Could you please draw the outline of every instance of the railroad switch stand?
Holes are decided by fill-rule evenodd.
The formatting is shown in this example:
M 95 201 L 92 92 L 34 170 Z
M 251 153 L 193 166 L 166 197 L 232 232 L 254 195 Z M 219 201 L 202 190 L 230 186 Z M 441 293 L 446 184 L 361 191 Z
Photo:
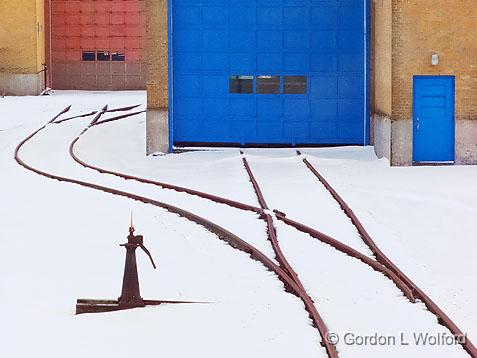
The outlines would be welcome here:
M 128 241 L 124 244 L 120 244 L 126 249 L 126 253 L 122 289 L 121 295 L 117 300 L 93 299 L 78 299 L 76 306 L 76 314 L 108 312 L 136 308 L 151 305 L 159 305 L 165 303 L 169 304 L 192 303 L 196 302 L 155 300 L 145 300 L 141 297 L 140 292 L 136 258 L 136 249 L 140 248 L 146 253 L 155 270 L 156 266 L 150 252 L 143 244 L 144 239 L 142 235 L 133 235 L 135 231 L 131 216 L 131 224 L 129 230 Z
M 155 270 L 156 266 L 152 257 L 149 251 L 143 244 L 143 235 L 134 235 L 134 227 L 130 226 L 129 230 L 128 241 L 126 244 L 119 245 L 126 248 L 126 255 L 123 279 L 122 293 L 118 300 L 119 302 L 119 306 L 127 308 L 139 307 L 143 307 L 146 305 L 140 295 L 139 283 L 136 260 L 136 249 L 140 248 L 148 255 Z

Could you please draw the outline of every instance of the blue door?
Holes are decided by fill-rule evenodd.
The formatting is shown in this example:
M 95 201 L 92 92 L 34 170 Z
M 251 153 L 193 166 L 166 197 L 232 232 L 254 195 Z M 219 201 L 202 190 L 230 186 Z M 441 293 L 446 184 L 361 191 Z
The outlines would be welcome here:
M 262 144 L 362 144 L 366 143 L 367 113 L 366 103 L 367 73 L 367 17 L 366 0 L 334 0 L 320 1 L 298 0 L 172 0 L 170 13 L 171 73 L 170 99 L 171 111 L 171 131 L 174 144 L 217 143 L 245 145 Z
M 455 78 L 452 76 L 414 76 L 413 113 L 413 162 L 454 162 L 454 157 L 455 132 L 454 119 L 455 93 Z

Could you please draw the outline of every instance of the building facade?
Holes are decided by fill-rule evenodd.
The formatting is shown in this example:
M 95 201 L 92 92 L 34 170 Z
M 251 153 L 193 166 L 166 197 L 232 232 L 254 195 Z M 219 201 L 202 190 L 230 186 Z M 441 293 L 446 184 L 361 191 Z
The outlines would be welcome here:
M 0 1 L 0 93 L 19 95 L 37 95 L 45 88 L 76 90 L 126 90 L 145 89 L 146 77 L 146 65 L 144 59 L 145 29 L 145 0 L 21 0 L 13 2 Z
M 43 62 L 47 67 L 47 82 L 57 89 L 140 89 L 146 84 L 148 97 L 147 130 L 147 153 L 170 151 L 174 145 L 254 145 L 277 146 L 326 145 L 374 145 L 378 156 L 388 158 L 393 165 L 432 163 L 477 164 L 477 5 L 474 0 L 335 0 L 319 1 L 297 0 L 110 0 L 21 0 L 21 6 L 11 6 L 9 1 L 0 3 L 0 94 L 38 94 L 44 84 Z
M 473 0 L 444 1 L 362 0 L 317 2 L 301 1 L 228 1 L 222 2 L 178 0 L 171 2 L 148 0 L 148 22 L 150 41 L 157 41 L 160 35 L 162 48 L 156 47 L 150 60 L 156 66 L 149 83 L 148 152 L 167 151 L 173 145 L 201 143 L 290 145 L 365 144 L 369 142 L 374 145 L 378 156 L 388 158 L 393 165 L 409 165 L 423 163 L 477 164 L 477 33 L 474 28 L 477 18 L 477 6 Z M 286 79 L 289 75 L 303 77 L 307 87 L 302 94 L 288 94 Z M 167 37 L 169 58 L 157 55 L 164 52 Z M 353 132 L 362 132 L 362 137 L 346 135 Z M 234 93 L 239 85 L 247 93 Z
M 434 0 L 405 1 L 401 0 L 375 0 L 374 5 L 374 51 L 373 66 L 374 100 L 372 105 L 374 128 L 374 145 L 379 156 L 387 157 L 395 165 L 410 165 L 416 162 L 454 162 L 458 164 L 477 164 L 477 32 L 474 27 L 477 22 L 477 3 L 472 0 L 458 0 L 454 1 Z

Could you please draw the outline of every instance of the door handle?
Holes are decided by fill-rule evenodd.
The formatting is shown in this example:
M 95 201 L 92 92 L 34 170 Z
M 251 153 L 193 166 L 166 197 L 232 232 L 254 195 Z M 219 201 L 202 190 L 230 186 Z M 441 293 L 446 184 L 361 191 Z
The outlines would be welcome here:
M 417 126 L 416 124 L 416 128 L 419 132 L 420 126 L 419 117 L 416 118 Z

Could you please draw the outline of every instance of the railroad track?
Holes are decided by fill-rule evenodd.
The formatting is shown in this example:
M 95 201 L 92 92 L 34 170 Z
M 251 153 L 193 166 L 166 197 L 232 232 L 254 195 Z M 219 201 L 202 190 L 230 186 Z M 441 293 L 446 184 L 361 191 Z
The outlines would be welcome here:
M 104 174 L 108 174 L 128 180 L 134 180 L 142 183 L 149 184 L 165 189 L 169 189 L 197 196 L 203 199 L 230 206 L 234 208 L 254 212 L 260 214 L 260 218 L 265 221 L 267 225 L 268 237 L 273 249 L 280 268 L 288 275 L 294 283 L 293 287 L 288 282 L 284 282 L 287 291 L 296 295 L 302 300 L 308 313 L 314 325 L 318 330 L 322 338 L 322 344 L 330 357 L 339 357 L 334 345 L 327 340 L 328 330 L 323 320 L 317 310 L 314 303 L 304 288 L 297 275 L 287 261 L 280 248 L 277 239 L 271 216 L 263 211 L 269 208 L 259 208 L 232 200 L 187 188 L 126 174 L 95 166 L 79 158 L 75 151 L 75 147 L 81 136 L 85 134 L 90 128 L 105 122 L 98 119 L 108 110 L 106 105 L 102 110 L 98 111 L 95 118 L 91 122 L 70 144 L 69 148 L 69 152 L 74 161 L 86 168 L 91 169 Z M 110 122 L 113 120 L 106 120 Z
M 254 176 L 246 157 L 242 153 L 242 160 L 256 194 L 260 207 L 258 207 L 207 193 L 184 187 L 118 172 L 92 165 L 79 158 L 75 151 L 75 146 L 82 136 L 92 127 L 142 113 L 142 111 L 118 116 L 101 121 L 101 116 L 108 112 L 134 109 L 135 105 L 114 110 L 110 110 L 106 107 L 89 115 L 96 115 L 92 122 L 71 142 L 69 149 L 70 155 L 76 162 L 84 167 L 103 173 L 143 183 L 192 195 L 241 210 L 250 211 L 260 214 L 260 218 L 267 224 L 268 238 L 272 246 L 279 265 L 277 265 L 262 253 L 230 232 L 208 220 L 179 208 L 148 198 L 106 187 L 69 178 L 65 178 L 42 172 L 23 163 L 18 156 L 18 152 L 22 145 L 46 126 L 44 126 L 20 143 L 15 152 L 15 157 L 20 164 L 37 173 L 51 178 L 76 184 L 117 195 L 123 196 L 162 208 L 191 220 L 204 227 L 235 248 L 250 254 L 252 258 L 260 262 L 270 270 L 276 273 L 288 291 L 293 293 L 302 299 L 309 314 L 322 337 L 322 344 L 330 357 L 338 357 L 336 347 L 327 340 L 328 329 L 317 311 L 314 303 L 306 292 L 296 273 L 286 259 L 279 246 L 273 221 L 272 213 L 268 206 L 258 183 Z M 371 251 L 376 259 L 371 258 L 343 243 L 311 227 L 287 218 L 286 214 L 278 210 L 274 210 L 274 216 L 280 221 L 360 261 L 388 277 L 412 303 L 418 300 L 422 301 L 437 318 L 439 323 L 446 327 L 455 335 L 462 335 L 462 331 L 457 327 L 447 315 L 382 252 L 366 231 L 363 225 L 346 203 L 312 164 L 304 157 L 303 163 L 329 192 L 356 228 L 365 244 Z M 467 338 L 461 346 L 473 357 L 477 357 L 477 350 Z M 55 121 L 63 112 L 47 124 L 55 123 L 60 124 L 66 120 Z M 85 115 L 67 118 L 67 120 L 86 116 Z
M 289 264 L 281 251 L 277 241 L 270 214 L 265 213 L 269 209 L 255 179 L 252 174 L 248 163 L 245 157 L 242 159 L 257 196 L 260 207 L 253 206 L 226 198 L 221 197 L 184 187 L 119 172 L 93 165 L 83 160 L 76 154 L 75 147 L 82 136 L 93 127 L 102 123 L 99 120 L 102 115 L 108 111 L 106 105 L 102 110 L 93 112 L 97 115 L 91 122 L 71 143 L 69 148 L 70 156 L 79 164 L 86 168 L 91 169 L 103 174 L 108 174 L 128 180 L 132 180 L 147 184 L 153 185 L 164 189 L 168 189 L 189 194 L 218 203 L 227 205 L 237 209 L 251 211 L 260 214 L 260 218 L 266 222 L 269 241 L 270 241 L 277 260 L 282 268 L 291 275 L 295 282 L 301 285 L 298 277 Z M 320 232 L 309 227 L 305 227 L 310 235 L 332 246 L 338 250 L 361 261 L 389 277 L 399 288 L 407 298 L 414 302 L 414 297 L 411 291 L 392 271 L 350 247 Z M 282 220 L 288 225 L 296 227 L 298 223 L 289 220 L 283 213 L 277 212 Z M 121 119 L 126 117 L 122 116 Z
M 330 245 L 337 250 L 362 262 L 391 279 L 407 298 L 413 303 L 419 300 L 424 303 L 428 310 L 436 316 L 439 324 L 446 327 L 454 336 L 464 337 L 465 335 L 443 310 L 421 289 L 406 275 L 382 252 L 366 230 L 361 222 L 344 200 L 318 170 L 305 157 L 301 160 L 308 170 L 313 174 L 329 193 L 334 200 L 336 201 L 343 212 L 349 219 L 358 232 L 360 237 L 366 246 L 373 254 L 375 258 L 375 260 L 347 245 L 313 228 L 295 220 L 290 219 L 283 211 L 274 209 L 275 217 L 280 221 L 318 240 L 323 243 Z M 250 178 L 259 202 L 264 208 L 268 209 L 263 193 L 253 173 L 250 165 L 243 155 L 244 166 Z M 477 350 L 468 337 L 462 345 L 468 354 L 473 357 L 477 357 Z M 302 156 L 301 152 L 297 149 L 297 155 Z
M 356 228 L 363 241 L 375 256 L 374 260 L 345 244 L 311 227 L 286 217 L 286 214 L 278 210 L 274 210 L 275 216 L 282 222 L 299 230 L 347 255 L 360 261 L 369 266 L 374 270 L 383 274 L 391 280 L 411 302 L 422 301 L 430 311 L 437 317 L 439 324 L 448 328 L 451 333 L 461 337 L 463 333 L 458 327 L 430 297 L 414 283 L 382 252 L 366 231 L 363 225 L 345 202 L 326 180 L 308 160 L 304 157 L 303 162 L 325 187 L 337 202 Z M 266 222 L 269 239 L 272 245 L 276 258 L 280 265 L 294 280 L 297 284 L 303 286 L 298 277 L 284 256 L 279 246 L 271 215 L 258 183 L 254 177 L 246 158 L 242 154 L 242 160 L 252 183 L 260 206 L 259 208 L 225 198 L 194 190 L 148 179 L 112 171 L 85 163 L 76 156 L 75 160 L 82 165 L 91 169 L 121 177 L 125 179 L 134 180 L 186 193 L 244 210 L 254 211 L 260 214 L 260 218 Z M 470 340 L 466 339 L 463 348 L 473 357 L 477 357 L 477 350 Z M 84 132 L 72 144 L 70 152 L 74 154 L 74 146 Z M 297 150 L 298 155 L 302 154 Z
M 275 273 L 287 290 L 302 300 L 312 320 L 314 326 L 317 327 L 323 339 L 321 343 L 326 350 L 329 357 L 333 358 L 338 357 L 335 346 L 326 340 L 327 332 L 326 327 L 309 296 L 304 290 L 302 286 L 298 285 L 292 277 L 278 265 L 256 248 L 229 231 L 213 222 L 184 209 L 156 200 L 129 192 L 120 190 L 110 187 L 47 172 L 32 166 L 24 161 L 21 157 L 20 152 L 23 146 L 48 126 L 66 122 L 56 120 L 62 115 L 70 111 L 71 106 L 67 107 L 41 127 L 29 135 L 16 146 L 14 153 L 14 157 L 18 164 L 26 169 L 44 177 L 62 182 L 73 184 L 137 201 L 163 209 L 195 223 L 201 226 L 234 248 L 248 254 L 253 259 L 259 262 L 270 271 Z M 90 126 L 102 124 L 99 120 L 102 115 L 107 112 L 107 105 L 97 112 L 95 117 L 88 127 L 81 132 L 80 136 L 84 134 Z M 74 154 L 74 145 L 79 137 L 70 144 L 69 152 L 76 162 L 78 159 Z M 204 193 L 205 198 L 210 200 L 215 197 Z M 108 174 L 116 175 L 121 177 L 120 173 L 116 174 L 108 170 Z M 85 116 L 76 116 L 67 119 L 82 118 Z M 245 204 L 242 210 L 251 210 Z M 119 120 L 128 116 L 118 116 Z M 223 201 L 220 198 L 218 202 Z M 123 107 L 127 109 L 130 107 Z

